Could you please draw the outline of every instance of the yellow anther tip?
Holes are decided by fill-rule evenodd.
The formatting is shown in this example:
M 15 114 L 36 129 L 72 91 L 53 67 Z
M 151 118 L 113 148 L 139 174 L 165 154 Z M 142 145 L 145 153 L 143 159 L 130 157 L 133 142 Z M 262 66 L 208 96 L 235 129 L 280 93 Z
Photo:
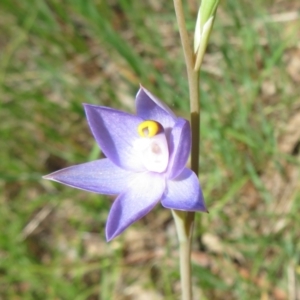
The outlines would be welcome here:
M 152 120 L 147 120 L 139 124 L 137 129 L 140 136 L 143 137 L 147 137 L 149 138 L 154 136 L 161 131 L 161 127 L 160 123 L 157 122 Z

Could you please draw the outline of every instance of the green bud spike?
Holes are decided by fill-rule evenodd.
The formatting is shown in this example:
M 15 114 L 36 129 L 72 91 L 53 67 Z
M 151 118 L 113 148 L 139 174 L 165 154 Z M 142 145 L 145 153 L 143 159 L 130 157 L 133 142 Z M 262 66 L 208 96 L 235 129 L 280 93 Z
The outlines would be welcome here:
M 196 55 L 196 60 L 194 69 L 197 71 L 199 70 L 202 62 L 209 38 L 213 25 L 214 20 L 216 11 L 220 0 L 202 0 L 198 13 L 195 30 L 194 45 L 194 51 Z

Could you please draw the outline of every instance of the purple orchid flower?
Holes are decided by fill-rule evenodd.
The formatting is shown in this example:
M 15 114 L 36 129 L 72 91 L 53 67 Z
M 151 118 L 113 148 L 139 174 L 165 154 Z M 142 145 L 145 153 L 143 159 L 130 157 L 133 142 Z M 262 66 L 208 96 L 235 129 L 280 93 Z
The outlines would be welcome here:
M 189 169 L 185 167 L 189 156 L 191 145 L 191 132 L 189 122 L 184 119 L 176 117 L 170 109 L 142 86 L 136 95 L 136 104 L 137 116 L 107 107 L 84 104 L 88 122 L 91 130 L 96 140 L 106 157 L 102 159 L 69 167 L 55 172 L 44 177 L 44 178 L 62 183 L 69 186 L 101 194 L 118 195 L 111 208 L 106 225 L 106 236 L 108 241 L 114 238 L 125 230 L 130 225 L 144 216 L 160 201 L 164 208 L 187 211 L 207 211 L 205 206 L 201 189 L 197 176 Z

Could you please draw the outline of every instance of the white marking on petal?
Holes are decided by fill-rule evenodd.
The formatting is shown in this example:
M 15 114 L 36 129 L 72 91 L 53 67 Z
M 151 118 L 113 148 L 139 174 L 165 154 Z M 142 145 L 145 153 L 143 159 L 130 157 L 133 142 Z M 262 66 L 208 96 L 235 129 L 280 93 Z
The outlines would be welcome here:
M 140 138 L 135 142 L 134 147 L 146 169 L 149 171 L 161 173 L 165 171 L 168 165 L 169 158 L 169 154 L 167 141 L 164 133 L 162 132 L 150 138 Z

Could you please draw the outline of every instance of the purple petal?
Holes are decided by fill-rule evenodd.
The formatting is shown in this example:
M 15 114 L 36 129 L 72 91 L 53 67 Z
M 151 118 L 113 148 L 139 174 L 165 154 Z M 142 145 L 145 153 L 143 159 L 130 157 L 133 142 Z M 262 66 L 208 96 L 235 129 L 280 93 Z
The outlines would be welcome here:
M 44 176 L 43 178 L 51 180 L 73 187 L 97 193 L 104 194 L 119 194 L 125 191 L 128 187 L 130 183 L 134 178 L 136 174 L 129 171 L 124 170 L 116 166 L 111 162 L 107 159 L 102 159 L 78 165 L 73 166 L 60 170 L 48 175 Z
M 108 218 L 106 228 L 106 236 L 108 241 L 112 239 L 124 231 L 127 227 L 147 214 L 157 203 L 160 199 L 165 189 L 165 181 L 164 177 L 158 174 L 148 172 L 150 173 L 141 173 L 132 183 L 128 190 L 117 198 L 111 208 Z
M 154 120 L 160 123 L 166 129 L 173 127 L 177 118 L 173 112 L 160 100 L 153 95 L 147 90 L 141 86 L 137 94 L 136 99 L 136 103 L 137 115 L 146 120 Z
M 167 181 L 166 191 L 163 197 L 161 202 L 164 207 L 171 209 L 189 211 L 207 211 L 204 201 L 202 192 L 197 176 L 191 170 L 186 168 L 176 179 Z
M 168 170 L 167 171 L 169 179 L 173 179 L 179 175 L 185 167 L 190 153 L 191 145 L 191 132 L 189 123 L 186 119 L 178 118 L 177 122 L 173 128 L 169 137 L 169 149 L 170 153 Z
M 139 117 L 122 112 L 117 110 L 104 107 L 85 104 L 85 109 L 89 125 L 96 140 L 106 157 L 110 159 L 113 163 L 122 168 L 135 171 L 144 171 L 145 169 L 140 159 L 137 159 L 137 154 L 134 147 L 135 141 L 140 138 L 138 134 L 137 127 L 144 120 Z

